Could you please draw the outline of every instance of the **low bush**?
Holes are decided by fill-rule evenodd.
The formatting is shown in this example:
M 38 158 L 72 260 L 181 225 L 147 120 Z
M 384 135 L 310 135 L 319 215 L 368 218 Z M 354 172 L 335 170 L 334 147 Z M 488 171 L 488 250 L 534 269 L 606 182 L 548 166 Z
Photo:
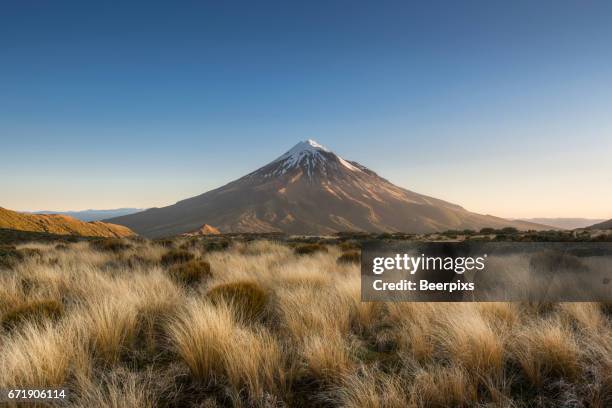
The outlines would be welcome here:
M 297 255 L 307 255 L 312 254 L 316 252 L 326 252 L 328 251 L 327 247 L 324 246 L 319 244 L 302 244 L 304 245 L 295 246 L 294 251 Z
M 352 251 L 350 252 L 346 252 L 341 255 L 337 260 L 337 263 L 342 264 L 349 264 L 353 263 L 358 264 L 361 262 L 361 256 L 359 252 L 357 251 Z
M 172 266 L 168 271 L 171 278 L 180 283 L 187 285 L 191 285 L 211 277 L 211 268 L 208 262 L 201 260 L 193 260 Z
M 233 306 L 240 316 L 250 321 L 255 321 L 260 319 L 264 313 L 269 301 L 269 293 L 257 283 L 249 281 L 239 281 L 217 285 L 210 289 L 207 294 L 208 298 L 214 303 L 224 302 Z
M 194 254 L 185 250 L 176 249 L 172 249 L 165 254 L 161 257 L 161 263 L 164 265 L 169 265 L 188 262 L 195 258 Z
M 9 330 L 27 321 L 32 321 L 43 322 L 50 319 L 58 319 L 63 313 L 63 304 L 55 300 L 35 300 L 16 306 L 5 313 L 2 317 L 1 324 L 4 329 Z

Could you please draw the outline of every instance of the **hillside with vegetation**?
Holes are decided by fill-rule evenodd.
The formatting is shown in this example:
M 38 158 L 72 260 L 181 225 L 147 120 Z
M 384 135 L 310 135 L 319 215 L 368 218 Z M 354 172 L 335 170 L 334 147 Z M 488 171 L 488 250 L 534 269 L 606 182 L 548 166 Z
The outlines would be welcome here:
M 68 235 L 98 237 L 126 237 L 136 235 L 127 227 L 114 224 L 96 221 L 94 222 L 84 222 L 69 216 L 54 214 L 24 214 L 0 207 L 0 229 L 45 233 L 57 235 Z

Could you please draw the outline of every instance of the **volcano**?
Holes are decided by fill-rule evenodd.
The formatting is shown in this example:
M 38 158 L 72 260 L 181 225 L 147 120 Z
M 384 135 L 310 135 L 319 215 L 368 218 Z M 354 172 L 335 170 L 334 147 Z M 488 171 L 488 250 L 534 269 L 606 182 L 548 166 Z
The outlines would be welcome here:
M 152 238 L 176 235 L 196 231 L 205 223 L 224 232 L 281 232 L 293 234 L 321 235 L 344 231 L 425 233 L 453 229 L 469 229 L 513 227 L 520 229 L 544 229 L 541 225 L 520 221 L 512 221 L 488 215 L 482 215 L 470 212 L 458 205 L 416 193 L 395 185 L 359 163 L 346 160 L 312 139 L 297 144 L 287 152 L 263 167 L 221 187 L 163 208 L 154 208 L 134 214 L 113 218 L 109 222 L 126 226 L 140 234 Z

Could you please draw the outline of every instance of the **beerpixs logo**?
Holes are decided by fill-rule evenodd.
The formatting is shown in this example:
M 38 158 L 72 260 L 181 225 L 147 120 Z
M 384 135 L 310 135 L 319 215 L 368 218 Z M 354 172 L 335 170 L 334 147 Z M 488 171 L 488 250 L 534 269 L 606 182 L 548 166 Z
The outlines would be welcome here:
M 461 274 L 471 271 L 481 271 L 485 269 L 485 262 L 488 254 L 483 254 L 482 256 L 458 257 L 428 256 L 424 254 L 415 257 L 405 253 L 403 254 L 397 254 L 392 257 L 374 257 L 372 264 L 372 272 L 378 276 L 388 270 L 403 271 L 407 271 L 412 275 L 419 271 L 452 271 L 457 274 Z

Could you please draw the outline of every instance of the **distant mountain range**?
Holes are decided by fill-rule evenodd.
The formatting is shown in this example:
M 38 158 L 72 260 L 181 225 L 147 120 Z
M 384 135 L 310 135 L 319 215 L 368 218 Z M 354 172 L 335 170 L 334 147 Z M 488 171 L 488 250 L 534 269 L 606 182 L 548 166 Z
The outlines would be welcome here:
M 523 218 L 519 220 L 530 222 L 546 225 L 562 229 L 566 229 L 570 230 L 580 228 L 585 228 L 594 224 L 606 221 L 603 219 L 573 218 Z
M 108 218 L 123 216 L 143 211 L 143 209 L 133 208 L 119 208 L 115 209 L 99 210 L 91 209 L 79 211 L 46 211 L 24 212 L 30 214 L 45 214 L 66 215 L 75 218 L 79 220 L 88 222 L 93 221 L 99 221 Z
M 133 231 L 124 226 L 111 224 L 98 221 L 90 222 L 85 222 L 65 215 L 51 214 L 40 215 L 34 214 L 26 214 L 13 211 L 0 207 L 0 229 L 8 229 L 21 231 L 38 232 L 42 232 L 60 235 L 75 235 L 93 237 L 122 237 L 134 235 Z
M 344 231 L 403 232 L 423 233 L 453 229 L 471 229 L 513 227 L 524 230 L 543 230 L 551 227 L 523 221 L 516 221 L 470 212 L 458 205 L 416 193 L 394 185 L 361 164 L 344 159 L 313 140 L 300 143 L 270 163 L 243 177 L 219 188 L 163 208 L 154 208 L 134 214 L 107 219 L 110 222 L 126 226 L 140 234 L 149 237 L 159 237 L 196 232 L 205 224 L 226 233 L 231 232 L 283 232 L 293 234 L 327 234 Z

